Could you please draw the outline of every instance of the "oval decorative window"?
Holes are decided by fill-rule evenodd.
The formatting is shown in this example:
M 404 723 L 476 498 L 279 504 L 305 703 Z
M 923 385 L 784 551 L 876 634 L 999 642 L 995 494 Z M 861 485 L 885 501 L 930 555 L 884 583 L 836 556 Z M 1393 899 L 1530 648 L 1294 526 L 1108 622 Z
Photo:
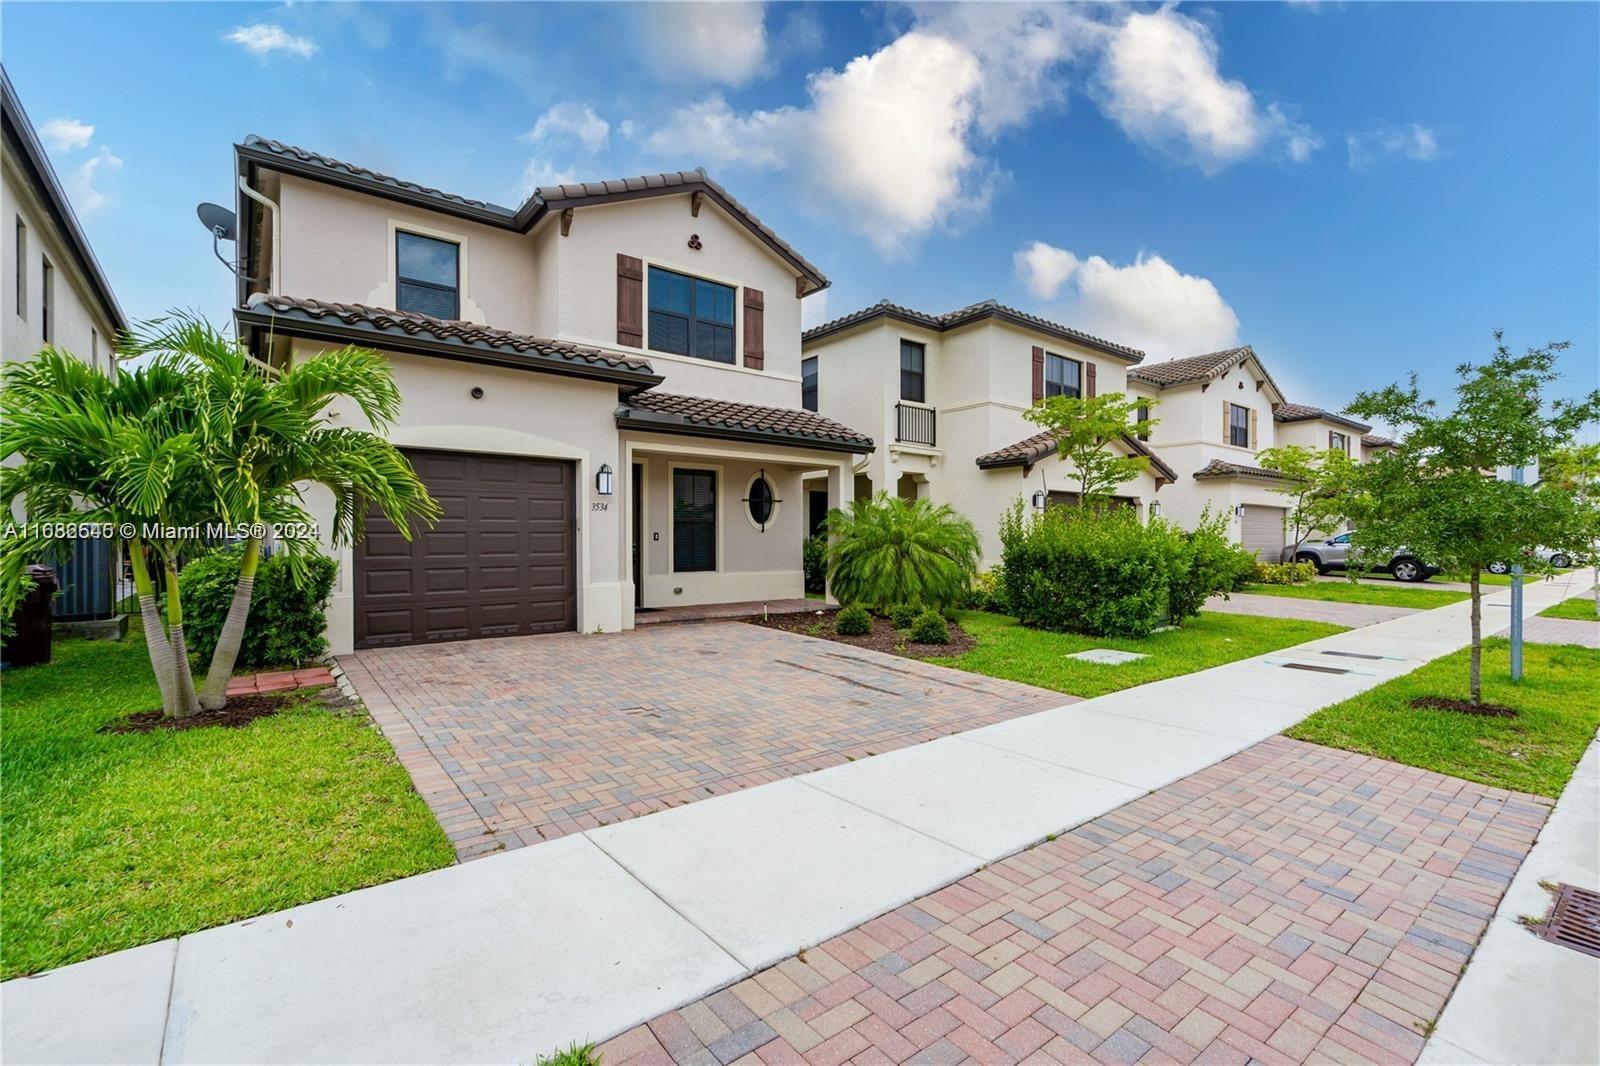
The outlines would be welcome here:
M 764 476 L 758 476 L 751 484 L 748 492 L 747 503 L 750 520 L 763 528 L 772 518 L 775 508 L 775 495 L 773 487 Z

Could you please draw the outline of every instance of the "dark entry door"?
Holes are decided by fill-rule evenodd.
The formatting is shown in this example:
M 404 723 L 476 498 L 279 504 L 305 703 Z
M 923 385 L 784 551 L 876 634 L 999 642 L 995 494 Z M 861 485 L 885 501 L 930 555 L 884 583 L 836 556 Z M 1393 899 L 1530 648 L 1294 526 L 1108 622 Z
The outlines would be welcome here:
M 431 528 L 417 530 L 409 542 L 379 513 L 368 514 L 365 539 L 355 549 L 355 645 L 367 647 L 573 630 L 576 626 L 575 475 L 571 462 L 436 451 L 405 452 L 444 514 Z

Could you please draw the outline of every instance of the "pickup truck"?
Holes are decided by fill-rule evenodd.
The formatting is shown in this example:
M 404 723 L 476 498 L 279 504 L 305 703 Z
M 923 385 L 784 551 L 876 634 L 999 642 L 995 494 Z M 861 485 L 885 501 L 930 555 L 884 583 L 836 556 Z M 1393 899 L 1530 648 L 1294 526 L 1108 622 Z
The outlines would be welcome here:
M 1309 540 L 1301 544 L 1298 549 L 1284 548 L 1283 561 L 1308 562 L 1315 566 L 1319 574 L 1346 570 L 1352 560 L 1352 552 L 1357 551 L 1351 543 L 1352 533 L 1346 532 L 1324 540 Z M 1381 568 L 1391 574 L 1396 580 L 1408 582 L 1421 582 L 1440 572 L 1440 567 L 1425 562 L 1402 548 Z

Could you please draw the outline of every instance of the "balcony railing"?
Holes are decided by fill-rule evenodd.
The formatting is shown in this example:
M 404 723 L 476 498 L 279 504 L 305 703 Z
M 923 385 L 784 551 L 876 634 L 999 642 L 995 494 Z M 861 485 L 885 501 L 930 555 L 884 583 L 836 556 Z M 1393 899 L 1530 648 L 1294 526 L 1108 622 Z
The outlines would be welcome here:
M 932 447 L 936 446 L 936 413 L 934 409 L 901 403 L 896 405 L 897 420 L 896 441 L 902 443 L 910 443 Z

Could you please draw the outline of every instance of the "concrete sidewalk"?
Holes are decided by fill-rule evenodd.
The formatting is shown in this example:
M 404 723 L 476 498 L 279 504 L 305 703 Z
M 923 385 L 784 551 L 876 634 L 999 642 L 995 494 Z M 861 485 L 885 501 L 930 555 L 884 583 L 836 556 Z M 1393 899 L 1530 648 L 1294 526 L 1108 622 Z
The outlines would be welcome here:
M 1300 646 L 1126 691 L 451 868 L 121 953 L 0 986 L 4 1061 L 337 1062 L 526 1061 L 576 1039 L 602 1040 L 966 875 L 991 861 L 1235 754 L 1326 705 L 1357 694 L 1466 644 L 1467 605 L 1462 603 L 1313 641 Z M 1568 595 L 1564 581 L 1529 588 L 1529 614 Z
M 1544 918 L 1551 909 L 1552 895 L 1540 882 L 1600 889 L 1600 739 L 1591 744 L 1495 913 L 1488 930 L 1445 1009 L 1419 1061 L 1434 1064 L 1600 1063 L 1600 1029 L 1595 1020 L 1600 998 L 1600 959 L 1544 940 L 1520 923 L 1521 917 Z

